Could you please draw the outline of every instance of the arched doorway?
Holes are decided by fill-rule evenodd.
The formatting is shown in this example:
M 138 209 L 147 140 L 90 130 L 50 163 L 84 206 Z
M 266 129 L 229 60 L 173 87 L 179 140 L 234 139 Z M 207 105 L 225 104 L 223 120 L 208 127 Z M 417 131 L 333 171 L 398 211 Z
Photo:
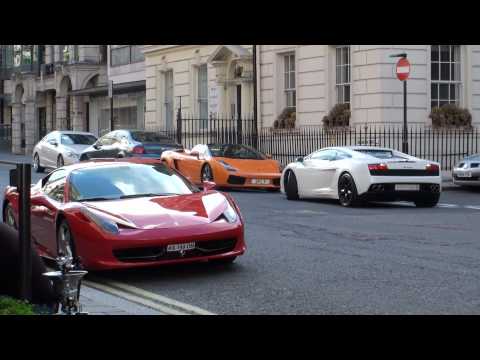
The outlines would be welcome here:
M 65 76 L 60 83 L 59 90 L 59 94 L 57 98 L 57 127 L 60 126 L 60 129 L 69 130 L 73 130 L 72 121 L 72 114 L 73 101 L 73 97 L 69 94 L 72 90 L 72 86 L 71 81 L 69 76 Z
M 13 105 L 12 109 L 13 125 L 12 129 L 13 133 L 13 138 L 19 138 L 21 141 L 13 144 L 13 150 L 16 154 L 25 150 L 26 144 L 25 118 L 25 106 L 23 96 L 24 98 L 24 89 L 22 84 L 18 84 L 15 89 Z

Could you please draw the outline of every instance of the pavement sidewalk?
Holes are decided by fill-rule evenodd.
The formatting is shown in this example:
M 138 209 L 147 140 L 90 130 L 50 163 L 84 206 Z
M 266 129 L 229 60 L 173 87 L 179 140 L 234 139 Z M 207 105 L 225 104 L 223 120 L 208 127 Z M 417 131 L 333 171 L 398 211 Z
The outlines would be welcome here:
M 82 306 L 82 311 L 89 313 L 89 315 L 164 315 L 166 314 L 150 308 L 98 290 L 92 288 L 82 284 L 80 296 L 80 302 Z

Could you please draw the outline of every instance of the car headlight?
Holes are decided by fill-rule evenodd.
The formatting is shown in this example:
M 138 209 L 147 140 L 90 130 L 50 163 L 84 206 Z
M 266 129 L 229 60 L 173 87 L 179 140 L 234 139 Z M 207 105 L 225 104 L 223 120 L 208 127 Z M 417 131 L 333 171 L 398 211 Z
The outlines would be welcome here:
M 224 212 L 223 214 L 229 223 L 233 223 L 237 221 L 238 217 L 238 216 L 236 212 L 230 204 L 228 204 L 227 208 Z
M 221 160 L 219 160 L 219 163 L 222 164 L 222 165 L 226 170 L 234 172 L 238 171 L 238 170 L 227 163 Z
M 69 151 L 66 153 L 68 157 L 77 158 L 80 156 L 74 152 L 70 151 Z
M 119 233 L 119 229 L 117 224 L 115 221 L 108 219 L 96 214 L 91 211 L 84 208 L 84 209 L 81 210 L 83 214 L 93 222 L 99 227 L 106 232 L 111 234 L 115 234 L 115 235 Z

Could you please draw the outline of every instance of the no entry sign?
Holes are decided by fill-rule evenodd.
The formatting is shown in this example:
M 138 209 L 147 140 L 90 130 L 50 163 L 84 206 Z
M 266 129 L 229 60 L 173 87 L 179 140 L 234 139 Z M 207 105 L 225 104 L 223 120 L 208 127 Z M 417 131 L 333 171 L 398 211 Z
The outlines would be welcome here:
M 405 58 L 401 58 L 397 63 L 396 68 L 396 72 L 397 78 L 401 81 L 405 81 L 409 78 L 410 72 L 410 62 Z

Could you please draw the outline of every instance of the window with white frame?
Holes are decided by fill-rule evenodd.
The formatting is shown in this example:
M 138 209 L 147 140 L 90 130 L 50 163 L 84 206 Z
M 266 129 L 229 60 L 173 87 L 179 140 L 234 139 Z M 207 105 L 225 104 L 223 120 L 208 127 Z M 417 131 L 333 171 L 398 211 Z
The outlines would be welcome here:
M 295 64 L 295 54 L 288 54 L 284 56 L 284 90 L 286 102 L 286 107 L 296 109 L 296 87 Z
M 459 45 L 431 45 L 431 107 L 433 108 L 442 106 L 446 104 L 453 104 L 460 105 L 461 76 L 461 58 L 460 54 L 461 48 Z
M 336 74 L 336 89 L 335 87 L 336 95 L 336 104 L 350 104 L 351 78 L 350 51 L 350 46 L 337 46 L 335 54 Z
M 199 66 L 197 72 L 197 96 L 198 114 L 201 120 L 202 118 L 202 124 L 205 125 L 206 121 L 203 121 L 204 120 L 208 119 L 208 73 L 207 64 L 202 64 L 204 65 Z

